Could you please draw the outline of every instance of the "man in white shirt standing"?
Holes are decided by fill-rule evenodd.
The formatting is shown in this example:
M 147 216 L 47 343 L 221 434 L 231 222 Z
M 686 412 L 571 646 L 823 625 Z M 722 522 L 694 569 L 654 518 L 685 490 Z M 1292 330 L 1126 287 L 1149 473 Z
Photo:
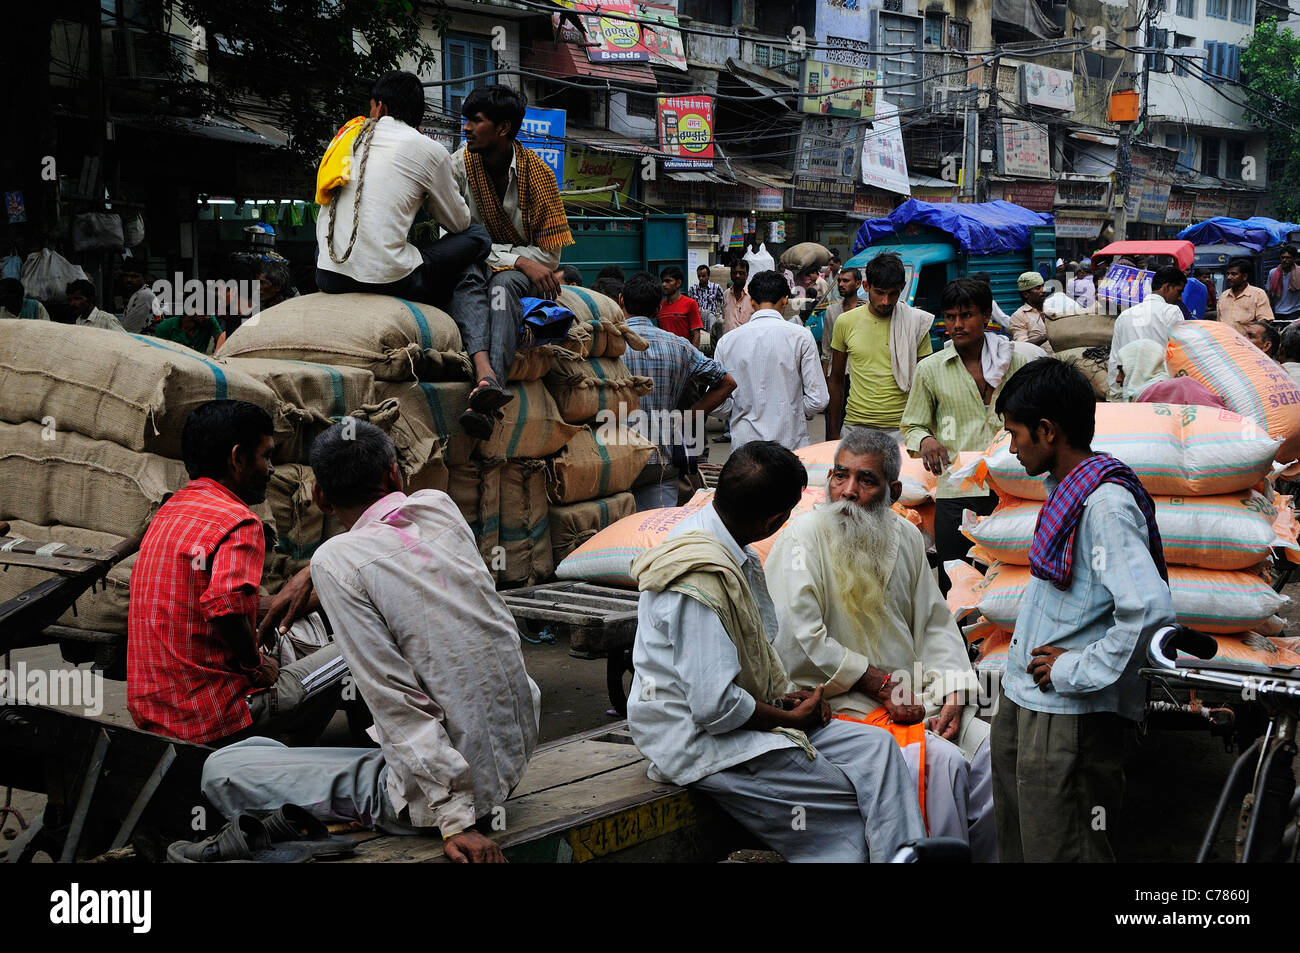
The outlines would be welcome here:
M 391 295 L 445 307 L 460 329 L 463 343 L 479 375 L 492 376 L 486 343 L 479 340 L 489 313 L 485 293 L 485 275 L 474 267 L 483 261 L 491 244 L 486 230 L 472 223 L 470 211 L 456 186 L 447 149 L 418 131 L 425 107 L 423 88 L 417 75 L 395 70 L 379 78 L 371 92 L 369 120 L 353 143 L 349 181 L 338 189 L 317 220 L 317 287 L 324 293 L 364 292 Z M 488 415 L 510 400 L 509 392 L 474 394 L 469 412 L 460 422 L 473 437 L 490 438 L 492 427 Z M 417 214 L 423 208 L 447 235 L 420 248 L 406 241 Z
M 97 296 L 95 286 L 87 279 L 77 279 L 67 285 L 66 289 L 68 304 L 75 317 L 75 323 L 80 326 L 86 326 L 126 333 L 125 329 L 114 315 L 96 307 Z
M 1141 339 L 1150 340 L 1166 348 L 1171 330 L 1185 320 L 1178 305 L 1187 279 L 1186 275 L 1175 265 L 1159 269 L 1153 276 L 1151 291 L 1139 304 L 1125 310 L 1116 319 L 1108 363 L 1107 384 L 1107 400 L 1113 402 L 1124 400 L 1123 373 L 1120 357 L 1121 353 L 1128 344 Z
M 756 307 L 749 321 L 723 336 L 715 352 L 715 358 L 738 383 L 731 401 L 719 408 L 719 416 L 729 414 L 733 452 L 749 441 L 772 440 L 793 451 L 810 444 L 807 421 L 827 408 L 829 398 L 820 363 L 817 345 L 809 329 L 781 317 L 790 291 L 782 274 L 771 271 L 754 275 L 747 290 Z
M 413 833 L 412 828 L 437 828 L 444 838 L 446 857 L 457 862 L 501 861 L 500 848 L 473 828 L 478 820 L 491 815 L 520 780 L 537 740 L 541 693 L 525 671 L 517 629 L 478 552 L 473 535 L 449 496 L 433 489 L 405 495 L 392 440 L 371 423 L 337 424 L 314 441 L 310 459 L 317 480 L 312 499 L 326 514 L 335 514 L 349 531 L 323 543 L 313 556 L 309 579 L 315 590 L 303 608 L 323 607 L 364 702 L 375 719 L 370 731 L 380 748 L 288 748 L 266 738 L 252 738 L 214 753 L 204 765 L 202 788 L 206 796 L 228 817 L 242 810 L 274 810 L 286 803 L 303 805 L 324 823 L 356 821 L 390 833 Z
M 794 453 L 770 441 L 753 441 L 732 453 L 720 476 L 714 500 L 679 523 L 662 545 L 640 556 L 631 566 L 641 592 L 633 657 L 635 673 L 628 704 L 629 727 L 637 747 L 651 763 L 649 774 L 653 780 L 696 786 L 789 862 L 887 862 L 902 843 L 925 836 L 917 798 L 903 756 L 888 731 L 832 720 L 822 685 L 796 692 L 771 643 L 778 631 L 777 617 L 758 556 L 748 545 L 770 535 L 787 520 L 807 484 L 807 472 Z

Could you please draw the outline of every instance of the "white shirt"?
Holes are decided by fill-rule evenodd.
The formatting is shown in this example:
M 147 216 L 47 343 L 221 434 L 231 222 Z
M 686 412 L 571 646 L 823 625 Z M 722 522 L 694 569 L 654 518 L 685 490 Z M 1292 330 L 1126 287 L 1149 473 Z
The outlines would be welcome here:
M 503 802 L 522 776 L 537 739 L 541 693 L 525 671 L 517 628 L 480 556 L 474 537 L 456 505 L 442 491 L 424 490 L 412 494 L 392 493 L 370 506 L 350 531 L 323 542 L 311 560 L 312 579 L 358 688 L 376 721 L 371 731 L 381 747 L 387 768 L 386 791 L 395 810 L 407 807 L 414 827 L 439 827 L 444 836 L 460 832 Z
M 1164 347 L 1168 345 L 1170 331 L 1185 320 L 1179 307 L 1167 303 L 1158 294 L 1150 293 L 1138 304 L 1122 312 L 1116 319 L 1108 364 L 1107 382 L 1108 388 L 1107 399 L 1112 402 L 1123 400 L 1122 388 L 1117 382 L 1120 365 L 1119 356 L 1124 347 L 1134 341 L 1144 339 L 1153 341 Z
M 717 410 L 718 417 L 729 413 L 733 452 L 752 440 L 773 440 L 794 451 L 810 443 L 807 421 L 829 405 L 829 395 L 821 368 L 817 345 L 810 331 L 802 325 L 785 321 L 776 310 L 762 309 L 755 312 L 750 320 L 721 337 L 714 357 L 738 383 L 734 395 Z
M 444 147 L 404 123 L 388 116 L 380 118 L 375 126 L 366 163 L 357 236 L 350 258 L 340 265 L 331 260 L 328 244 L 330 209 L 337 206 L 333 244 L 335 253 L 342 256 L 352 233 L 355 196 L 360 182 L 361 154 L 353 155 L 350 182 L 341 188 L 329 206 L 322 207 L 317 223 L 318 267 L 371 285 L 400 281 L 424 263 L 418 249 L 407 241 L 408 231 L 422 206 L 444 231 L 460 233 L 470 226 L 470 213 L 452 178 L 449 155 Z
M 559 249 L 543 249 L 537 246 L 508 244 L 493 242 L 487 261 L 489 268 L 494 269 L 514 268 L 519 257 L 524 257 L 544 266 L 549 270 L 555 270 L 561 262 Z M 502 208 L 517 233 L 521 236 L 525 234 L 522 211 L 519 203 L 517 153 L 512 156 L 507 173 L 507 183 L 504 195 L 501 199 Z M 465 165 L 466 149 L 463 145 L 452 157 L 453 176 L 474 222 L 484 224 L 472 191 L 469 186 Z
M 76 324 L 80 326 L 86 326 L 126 333 L 126 330 L 114 315 L 94 307 L 86 317 L 77 319 Z
M 795 746 L 786 734 L 743 728 L 757 709 L 754 697 L 734 683 L 741 671 L 738 653 L 715 611 L 681 592 L 641 592 L 638 607 L 638 623 L 633 653 L 634 675 L 628 703 L 628 722 L 636 747 L 652 762 L 648 774 L 654 780 L 686 785 L 775 749 Z M 741 565 L 770 642 L 777 632 L 775 611 L 766 587 L 761 561 L 752 548 L 739 546 L 709 503 L 681 521 L 667 536 L 671 538 L 696 529 L 714 535 Z

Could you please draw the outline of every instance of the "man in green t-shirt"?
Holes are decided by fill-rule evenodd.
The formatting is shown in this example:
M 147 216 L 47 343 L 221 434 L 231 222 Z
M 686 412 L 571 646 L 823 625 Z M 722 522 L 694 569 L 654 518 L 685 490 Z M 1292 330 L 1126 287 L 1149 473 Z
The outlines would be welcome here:
M 153 332 L 155 337 L 179 343 L 204 354 L 211 354 L 221 347 L 225 339 L 225 334 L 220 323 L 215 317 L 198 315 L 182 314 L 165 319 L 156 325 Z
M 862 270 L 863 284 L 867 291 L 867 304 L 842 313 L 835 323 L 831 342 L 830 401 L 827 439 L 839 440 L 842 427 L 866 427 L 887 431 L 901 441 L 900 425 L 917 361 L 933 352 L 929 335 L 934 316 L 899 300 L 906 282 L 906 271 L 897 253 L 886 253 L 874 257 Z M 843 396 L 846 366 L 851 381 L 846 411 Z

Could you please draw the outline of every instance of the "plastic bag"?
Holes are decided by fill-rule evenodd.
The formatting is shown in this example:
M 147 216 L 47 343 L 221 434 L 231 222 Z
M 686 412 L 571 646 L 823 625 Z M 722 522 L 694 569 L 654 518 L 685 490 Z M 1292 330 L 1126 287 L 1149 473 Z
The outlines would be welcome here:
M 754 250 L 752 245 L 748 247 L 743 257 L 750 265 L 750 276 L 766 271 L 775 271 L 775 261 L 772 256 L 767 250 L 765 243 L 759 245 L 758 250 Z
M 71 228 L 72 246 L 74 251 L 122 251 L 125 247 L 122 221 L 120 216 L 114 213 L 90 212 L 76 215 L 73 219 Z
M 46 248 L 29 255 L 23 266 L 21 278 L 26 296 L 35 298 L 47 304 L 61 304 L 66 302 L 66 288 L 69 283 L 78 279 L 89 280 L 86 272 L 80 267 L 73 264 L 53 250 Z

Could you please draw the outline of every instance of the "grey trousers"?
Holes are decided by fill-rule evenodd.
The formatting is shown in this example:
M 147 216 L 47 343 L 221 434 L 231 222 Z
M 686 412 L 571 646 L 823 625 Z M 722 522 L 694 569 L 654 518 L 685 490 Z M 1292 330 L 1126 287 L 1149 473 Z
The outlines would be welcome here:
M 992 775 L 999 858 L 1004 862 L 1114 862 L 1107 831 L 1117 820 L 1124 787 L 1123 758 L 1124 731 L 1133 723 L 1107 712 L 1076 715 L 1043 713 L 1018 706 L 1002 695 L 992 727 Z
M 483 309 L 476 311 L 461 312 L 453 308 L 451 313 L 461 332 L 464 349 L 470 355 L 483 351 L 487 352 L 489 362 L 500 383 L 504 384 L 514 359 L 523 320 L 523 311 L 520 299 L 528 295 L 532 289 L 531 281 L 521 272 L 511 269 L 488 275 L 486 266 L 476 265 L 470 272 L 477 272 L 484 283 L 485 295 Z
M 241 811 L 272 811 L 287 803 L 299 805 L 325 823 L 355 822 L 392 834 L 414 834 L 406 811 L 395 812 L 386 793 L 387 768 L 380 748 L 289 748 L 266 737 L 252 737 L 211 754 L 204 764 L 201 780 L 202 793 L 228 820 Z
M 998 860 L 989 745 L 987 740 L 978 747 L 973 760 L 969 761 L 957 745 L 931 732 L 926 736 L 926 813 L 930 837 L 951 837 L 967 841 L 971 845 L 972 862 L 990 863 Z
M 714 798 L 727 813 L 790 862 L 888 862 L 901 844 L 925 836 L 915 789 L 899 747 L 888 732 L 874 727 L 834 721 L 808 735 L 819 756 L 811 760 L 800 748 L 782 748 L 704 778 L 693 786 Z
M 250 726 L 212 744 L 227 745 L 253 735 L 267 735 L 284 739 L 293 744 L 311 744 L 318 738 L 340 705 L 342 684 L 350 671 L 338 645 L 331 643 L 296 661 L 280 668 L 277 680 L 268 689 L 249 694 L 247 701 L 253 720 Z

